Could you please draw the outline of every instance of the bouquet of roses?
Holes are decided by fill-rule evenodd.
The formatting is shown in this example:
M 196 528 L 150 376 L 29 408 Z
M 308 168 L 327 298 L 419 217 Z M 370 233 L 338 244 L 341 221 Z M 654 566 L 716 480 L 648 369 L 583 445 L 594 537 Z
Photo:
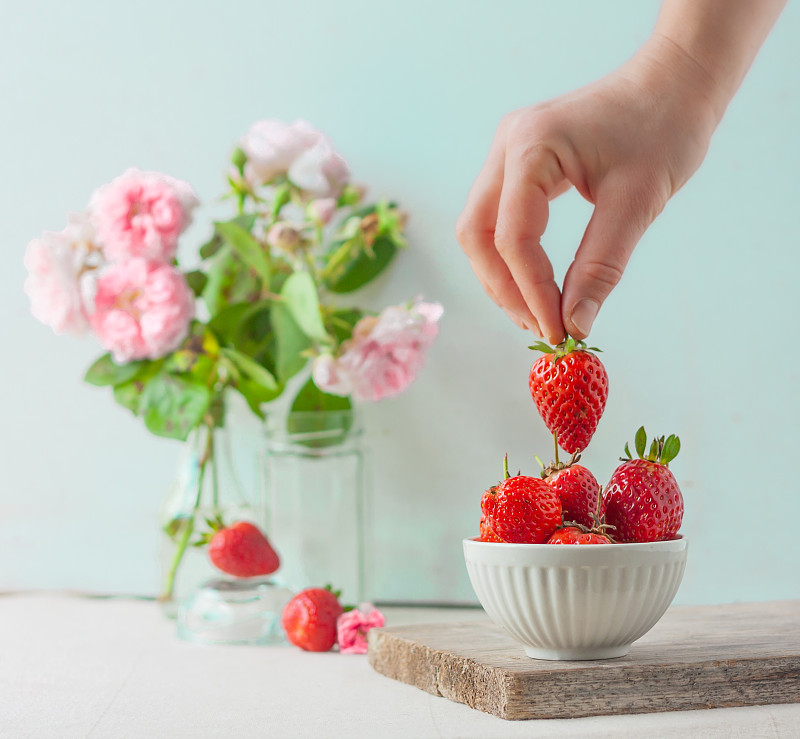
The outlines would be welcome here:
M 349 167 L 323 134 L 301 120 L 291 124 L 266 119 L 253 125 L 234 151 L 228 182 L 239 209 L 233 219 L 214 223 L 211 239 L 199 248 L 200 267 L 184 271 L 176 260 L 179 237 L 191 222 L 198 200 L 189 184 L 163 174 L 132 169 L 94 192 L 85 212 L 71 214 L 65 230 L 46 233 L 29 243 L 25 259 L 29 274 L 25 287 L 35 316 L 59 334 L 93 332 L 107 352 L 92 365 L 84 378 L 91 384 L 112 387 L 115 400 L 140 417 L 153 434 L 185 440 L 198 424 L 221 424 L 223 392 L 229 387 L 240 393 L 254 412 L 263 418 L 263 405 L 281 395 L 287 381 L 313 360 L 313 376 L 297 395 L 293 410 L 323 410 L 336 396 L 336 408 L 349 407 L 349 398 L 373 401 L 400 393 L 411 383 L 435 334 L 442 307 L 417 300 L 373 315 L 353 306 L 342 307 L 336 296 L 357 290 L 382 272 L 404 244 L 403 231 L 407 216 L 391 202 L 362 205 L 362 189 L 350 183 Z
M 418 300 L 373 314 L 342 302 L 341 295 L 355 291 L 379 275 L 404 245 L 405 214 L 392 202 L 362 204 L 363 190 L 350 182 L 350 168 L 322 133 L 301 120 L 291 124 L 265 119 L 254 124 L 238 143 L 231 160 L 226 197 L 237 204 L 233 218 L 214 223 L 210 239 L 199 248 L 199 265 L 186 270 L 176 260 L 179 241 L 199 203 L 190 184 L 164 174 L 131 169 L 93 192 L 86 211 L 70 214 L 67 227 L 29 242 L 25 258 L 29 274 L 25 286 L 34 316 L 60 334 L 92 332 L 106 351 L 89 369 L 84 379 L 91 384 L 112 387 L 114 399 L 141 419 L 153 434 L 183 440 L 200 427 L 210 432 L 224 424 L 226 392 L 238 392 L 255 414 L 264 419 L 264 405 L 281 395 L 288 381 L 313 362 L 311 375 L 293 400 L 292 411 L 348 409 L 352 399 L 374 401 L 401 393 L 412 382 L 437 331 L 442 306 Z M 180 538 L 183 552 L 192 531 L 177 528 L 169 533 Z M 200 477 L 214 453 L 211 445 L 200 458 Z

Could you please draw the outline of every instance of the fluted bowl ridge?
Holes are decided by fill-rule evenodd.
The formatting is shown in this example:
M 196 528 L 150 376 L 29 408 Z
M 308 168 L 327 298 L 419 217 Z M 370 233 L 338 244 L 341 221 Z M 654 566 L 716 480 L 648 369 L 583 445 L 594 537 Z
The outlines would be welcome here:
M 468 538 L 463 541 L 465 560 L 471 583 L 480 602 L 491 619 L 521 643 L 528 656 L 541 659 L 579 660 L 621 657 L 629 651 L 633 642 L 652 628 L 666 611 L 678 590 L 685 568 L 688 542 L 683 536 L 672 540 L 638 544 L 568 545 L 493 543 Z

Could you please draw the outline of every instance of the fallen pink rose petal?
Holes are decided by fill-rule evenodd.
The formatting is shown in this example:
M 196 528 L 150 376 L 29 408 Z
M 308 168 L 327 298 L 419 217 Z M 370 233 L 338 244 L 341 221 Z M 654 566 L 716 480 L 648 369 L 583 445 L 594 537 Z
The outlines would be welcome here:
M 368 650 L 367 633 L 373 628 L 385 626 L 385 618 L 382 612 L 369 603 L 363 603 L 358 608 L 341 614 L 337 620 L 337 639 L 341 653 L 358 654 L 366 654 Z

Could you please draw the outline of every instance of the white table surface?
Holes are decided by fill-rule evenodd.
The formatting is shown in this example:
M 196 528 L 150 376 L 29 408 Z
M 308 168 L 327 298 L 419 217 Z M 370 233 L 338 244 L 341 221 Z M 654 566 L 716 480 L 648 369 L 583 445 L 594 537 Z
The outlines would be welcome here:
M 372 671 L 364 655 L 311 654 L 292 647 L 203 647 L 178 640 L 174 623 L 165 619 L 154 602 L 84 598 L 63 594 L 20 594 L 0 596 L 0 737 L 339 737 L 620 737 L 800 737 L 800 704 L 559 720 L 509 722 L 391 680 Z M 388 625 L 485 618 L 479 609 L 385 609 Z

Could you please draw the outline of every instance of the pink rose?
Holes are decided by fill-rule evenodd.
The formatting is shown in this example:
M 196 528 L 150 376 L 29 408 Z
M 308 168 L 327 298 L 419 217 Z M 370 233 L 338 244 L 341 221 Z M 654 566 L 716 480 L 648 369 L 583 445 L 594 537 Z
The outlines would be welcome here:
M 337 639 L 341 653 L 366 654 L 368 650 L 367 634 L 370 629 L 385 626 L 385 616 L 370 603 L 363 603 L 358 608 L 341 614 L 337 620 Z
M 155 359 L 165 355 L 179 346 L 185 337 L 194 314 L 193 296 L 182 274 L 170 265 L 150 260 L 137 258 L 109 266 L 98 279 L 94 313 L 90 318 L 91 325 L 103 346 L 112 353 L 114 361 L 121 363 L 144 358 Z
M 188 183 L 157 172 L 146 172 L 132 168 L 109 183 L 98 188 L 91 197 L 90 206 L 91 215 L 106 258 L 110 261 L 122 261 L 136 257 L 168 262 L 175 254 L 179 236 L 191 223 L 192 210 L 199 204 L 194 192 Z
M 350 169 L 346 162 L 332 147 L 328 140 L 323 137 L 312 147 L 305 151 L 293 161 L 288 172 L 289 179 L 296 185 L 311 195 L 318 198 L 337 197 L 350 178 Z
M 343 343 L 338 356 L 323 355 L 315 359 L 312 369 L 314 383 L 323 391 L 337 395 L 351 395 L 357 401 L 375 401 L 400 394 L 410 385 L 423 363 L 425 351 L 435 339 L 443 309 L 440 304 L 417 301 L 410 306 L 394 306 L 386 308 L 378 317 L 364 317 L 355 326 L 352 338 Z
M 278 175 L 286 173 L 291 165 L 300 154 L 313 146 L 322 137 L 322 133 L 305 121 L 298 120 L 291 124 L 272 119 L 268 119 L 255 122 L 240 140 L 239 145 L 248 159 L 244 168 L 245 181 L 252 186 L 264 185 Z
M 317 387 L 330 394 L 346 396 L 352 393 L 352 385 L 349 376 L 346 372 L 340 372 L 338 360 L 329 354 L 324 354 L 315 358 L 312 367 L 313 380 Z
M 88 326 L 86 304 L 87 293 L 91 291 L 92 272 L 99 262 L 97 249 L 94 243 L 94 233 L 85 213 L 71 213 L 66 228 L 60 232 L 44 232 L 41 238 L 32 240 L 27 247 L 24 261 L 29 273 L 24 288 L 31 302 L 31 309 L 35 318 L 52 328 L 56 334 L 69 333 L 79 335 L 85 332 Z

